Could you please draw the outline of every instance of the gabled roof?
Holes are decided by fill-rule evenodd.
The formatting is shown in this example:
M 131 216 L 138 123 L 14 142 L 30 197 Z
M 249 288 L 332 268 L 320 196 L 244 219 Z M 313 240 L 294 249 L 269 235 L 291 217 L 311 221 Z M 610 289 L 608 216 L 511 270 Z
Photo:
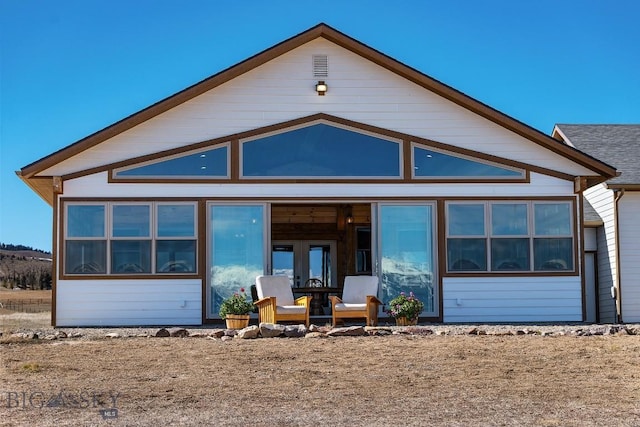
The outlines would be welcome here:
M 395 73 L 400 76 L 505 128 L 527 139 L 594 171 L 594 177 L 589 178 L 590 183 L 602 181 L 598 175 L 608 178 L 616 175 L 615 169 L 503 113 L 493 108 L 366 45 L 322 23 L 303 32 L 191 86 L 93 134 L 22 168 L 17 173 L 30 187 L 51 204 L 53 199 L 52 193 L 43 190 L 44 185 L 36 185 L 34 180 L 39 172 L 113 137 L 210 90 L 317 38 L 323 38 Z
M 640 188 L 640 125 L 636 124 L 557 124 L 554 130 L 554 134 L 559 136 L 569 144 L 602 161 L 615 166 L 620 173 L 619 176 L 610 179 L 605 183 L 612 188 L 626 188 L 635 187 Z

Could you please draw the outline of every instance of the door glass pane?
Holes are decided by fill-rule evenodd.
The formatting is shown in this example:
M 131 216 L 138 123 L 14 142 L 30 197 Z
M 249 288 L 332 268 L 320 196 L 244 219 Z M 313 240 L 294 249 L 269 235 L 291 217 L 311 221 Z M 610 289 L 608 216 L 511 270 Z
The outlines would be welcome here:
M 384 304 L 402 292 L 408 293 L 412 292 L 426 305 L 423 315 L 436 313 L 436 300 L 434 284 L 434 267 L 433 230 L 433 207 L 429 205 L 416 205 L 394 206 L 382 205 L 380 209 L 380 233 L 382 297 Z
M 240 205 L 212 205 L 210 209 L 210 253 L 211 259 L 209 303 L 211 315 L 217 316 L 221 302 L 243 287 L 248 294 L 251 285 L 255 282 L 255 277 L 264 273 L 264 208 L 261 204 L 256 206 Z
M 356 273 L 371 273 L 372 269 L 371 232 L 371 228 L 367 227 L 358 227 L 356 230 L 357 241 L 356 260 Z
M 331 249 L 330 245 L 318 244 L 311 244 L 309 247 L 308 259 L 309 263 L 309 270 L 308 279 L 316 279 L 312 284 L 310 281 L 310 285 L 317 286 L 326 286 L 330 287 L 333 286 L 331 279 L 332 275 L 331 256 Z M 321 283 L 317 282 L 318 279 Z
M 274 244 L 272 247 L 272 267 L 273 275 L 285 275 L 289 278 L 289 282 L 292 287 L 294 286 L 295 262 L 295 258 L 294 245 L 288 244 Z M 299 287 L 299 282 L 295 284 Z

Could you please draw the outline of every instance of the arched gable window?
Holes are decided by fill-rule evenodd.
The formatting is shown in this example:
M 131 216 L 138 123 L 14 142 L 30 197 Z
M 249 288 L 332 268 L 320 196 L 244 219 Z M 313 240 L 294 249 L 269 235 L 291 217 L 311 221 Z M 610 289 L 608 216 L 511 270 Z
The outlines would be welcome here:
M 241 141 L 241 178 L 248 179 L 270 178 L 275 179 L 312 179 L 316 178 L 331 179 L 400 179 L 402 175 L 401 141 L 356 129 L 320 121 L 309 125 L 247 139 Z

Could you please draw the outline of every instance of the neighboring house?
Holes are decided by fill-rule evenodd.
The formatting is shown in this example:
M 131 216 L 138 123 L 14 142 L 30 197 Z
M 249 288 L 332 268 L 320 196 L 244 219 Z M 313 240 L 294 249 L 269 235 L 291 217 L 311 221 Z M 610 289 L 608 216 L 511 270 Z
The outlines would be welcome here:
M 55 269 L 53 324 L 59 326 L 84 325 L 191 325 L 217 321 L 220 301 L 241 287 L 249 287 L 257 274 L 288 274 L 293 287 L 304 286 L 313 278 L 340 291 L 345 275 L 370 274 L 380 276 L 379 296 L 385 303 L 401 291 L 412 291 L 425 302 L 423 320 L 453 322 L 581 321 L 588 316 L 585 293 L 582 190 L 614 177 L 617 170 L 331 28 L 320 24 L 42 159 L 17 172 L 27 184 L 53 206 Z
M 637 218 L 640 213 L 640 125 L 576 125 L 558 124 L 554 129 L 553 136 L 590 155 L 616 167 L 620 174 L 590 188 L 584 192 L 584 196 L 602 219 L 602 224 L 593 229 L 585 228 L 585 233 L 595 234 L 597 239 L 597 280 L 599 291 L 599 322 L 640 322 L 640 239 L 640 223 Z

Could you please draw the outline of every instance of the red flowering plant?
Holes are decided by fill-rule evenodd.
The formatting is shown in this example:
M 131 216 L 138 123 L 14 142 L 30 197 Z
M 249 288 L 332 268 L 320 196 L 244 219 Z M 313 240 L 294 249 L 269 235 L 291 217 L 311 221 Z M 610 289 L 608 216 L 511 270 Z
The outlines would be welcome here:
M 240 288 L 240 292 L 236 292 L 230 297 L 224 300 L 223 301 L 220 307 L 219 314 L 222 319 L 225 319 L 227 315 L 246 315 L 250 313 L 254 309 L 254 305 L 252 301 L 247 299 L 247 296 L 244 288 Z
M 394 318 L 405 317 L 410 321 L 417 319 L 419 315 L 424 309 L 424 305 L 411 291 L 408 296 L 402 291 L 400 295 L 394 298 L 388 303 L 389 307 L 386 311 L 388 315 Z

